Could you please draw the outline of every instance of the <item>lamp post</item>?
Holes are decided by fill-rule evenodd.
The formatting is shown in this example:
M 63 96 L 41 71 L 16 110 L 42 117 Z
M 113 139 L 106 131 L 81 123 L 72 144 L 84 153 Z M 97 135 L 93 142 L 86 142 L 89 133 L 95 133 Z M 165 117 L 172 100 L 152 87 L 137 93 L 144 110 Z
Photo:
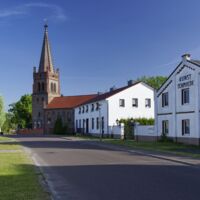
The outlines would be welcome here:
M 99 122 L 98 120 L 99 125 L 100 135 L 100 141 L 101 141 L 103 137 L 102 133 L 102 129 L 101 116 L 101 105 L 103 105 L 98 102 L 99 118 Z

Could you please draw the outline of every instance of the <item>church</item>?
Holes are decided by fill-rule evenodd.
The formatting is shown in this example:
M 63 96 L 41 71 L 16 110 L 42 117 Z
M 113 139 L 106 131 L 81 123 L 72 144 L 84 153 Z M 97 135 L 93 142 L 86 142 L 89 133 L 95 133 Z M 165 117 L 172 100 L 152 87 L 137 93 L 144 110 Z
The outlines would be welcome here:
M 48 26 L 44 25 L 44 35 L 40 60 L 38 70 L 35 66 L 33 69 L 33 80 L 32 103 L 32 124 L 34 133 L 46 133 L 50 134 L 54 132 L 55 123 L 59 117 L 62 121 L 63 126 L 68 127 L 66 132 L 71 133 L 82 131 L 80 133 L 99 134 L 103 133 L 108 134 L 115 134 L 110 130 L 116 125 L 116 121 L 123 118 L 137 118 L 141 117 L 150 118 L 154 118 L 154 89 L 147 85 L 141 82 L 129 81 L 127 86 L 119 88 L 111 88 L 110 92 L 93 94 L 70 96 L 62 96 L 60 90 L 60 74 L 59 69 L 56 69 L 52 60 L 52 56 L 48 36 Z M 101 109 L 96 109 L 91 111 L 88 109 L 80 114 L 80 109 L 91 108 L 94 104 L 102 105 Z M 94 118 L 96 121 L 96 130 L 94 127 Z M 99 112 L 101 111 L 101 117 L 99 117 Z M 97 128 L 102 126 L 102 129 Z
M 36 67 L 33 68 L 33 78 L 32 101 L 32 125 L 35 132 L 46 133 L 53 133 L 54 124 L 58 117 L 62 119 L 63 124 L 67 124 L 69 132 L 74 132 L 74 108 L 83 103 L 97 96 L 97 94 L 82 95 L 74 96 L 61 96 L 60 87 L 60 80 L 59 69 L 55 69 L 52 59 L 52 57 L 48 35 L 48 26 L 47 23 L 44 27 L 44 35 L 41 54 L 38 71 Z

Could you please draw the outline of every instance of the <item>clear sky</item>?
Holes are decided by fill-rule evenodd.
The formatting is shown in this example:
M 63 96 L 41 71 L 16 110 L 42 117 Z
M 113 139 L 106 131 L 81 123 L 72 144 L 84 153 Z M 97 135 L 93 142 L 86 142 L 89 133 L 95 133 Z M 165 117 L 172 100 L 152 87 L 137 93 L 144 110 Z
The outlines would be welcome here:
M 185 53 L 191 53 L 193 58 L 200 59 L 200 0 L 139 0 L 37 0 L 33 1 L 25 0 L 0 0 L 0 78 L 0 94 L 4 96 L 6 107 L 19 99 L 21 95 L 32 92 L 32 79 L 33 65 L 38 67 L 42 44 L 44 19 L 48 19 L 49 31 L 49 37 L 55 66 L 60 68 L 61 88 L 62 94 L 69 95 L 92 93 L 100 91 L 104 92 L 113 86 L 119 87 L 125 85 L 128 79 L 135 79 L 143 75 L 149 76 L 160 75 L 168 75 L 176 66 L 181 59 L 181 55 Z

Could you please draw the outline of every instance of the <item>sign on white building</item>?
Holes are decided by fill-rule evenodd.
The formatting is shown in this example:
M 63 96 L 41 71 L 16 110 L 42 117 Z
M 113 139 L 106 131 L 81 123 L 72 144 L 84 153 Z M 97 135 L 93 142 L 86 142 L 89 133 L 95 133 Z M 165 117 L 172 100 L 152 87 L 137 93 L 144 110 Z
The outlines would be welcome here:
M 156 107 L 155 105 L 156 113 L 156 128 L 157 136 L 164 134 L 176 141 L 186 143 L 199 145 L 200 133 L 200 61 L 191 59 L 189 54 L 182 55 L 182 60 L 176 68 L 171 74 L 166 81 L 160 88 L 157 92 L 156 97 Z
M 138 82 L 132 83 L 134 82 L 129 81 L 127 86 L 120 88 L 116 89 L 112 87 L 109 92 L 101 94 L 89 101 L 75 108 L 75 128 L 76 132 L 88 133 L 90 134 L 97 135 L 102 134 L 107 135 L 111 135 L 111 134 L 115 137 L 121 137 L 121 131 L 116 131 L 117 121 L 123 118 L 125 119 L 128 118 L 154 118 L 154 89 L 142 82 Z

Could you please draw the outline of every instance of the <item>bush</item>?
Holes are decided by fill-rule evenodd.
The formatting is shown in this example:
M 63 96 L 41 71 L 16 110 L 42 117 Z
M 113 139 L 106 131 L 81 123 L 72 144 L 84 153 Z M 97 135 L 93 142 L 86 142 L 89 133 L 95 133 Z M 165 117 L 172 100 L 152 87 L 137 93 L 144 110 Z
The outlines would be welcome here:
M 121 119 L 120 118 L 119 123 L 123 123 L 124 125 L 124 139 L 134 139 L 134 125 L 135 123 L 139 123 L 141 125 L 154 125 L 154 119 L 152 118 L 146 119 L 148 118 L 129 118 L 127 119 Z
M 61 118 L 62 117 L 58 117 L 55 123 L 53 133 L 57 135 L 67 134 L 68 128 L 67 124 L 65 125 L 64 126 Z

